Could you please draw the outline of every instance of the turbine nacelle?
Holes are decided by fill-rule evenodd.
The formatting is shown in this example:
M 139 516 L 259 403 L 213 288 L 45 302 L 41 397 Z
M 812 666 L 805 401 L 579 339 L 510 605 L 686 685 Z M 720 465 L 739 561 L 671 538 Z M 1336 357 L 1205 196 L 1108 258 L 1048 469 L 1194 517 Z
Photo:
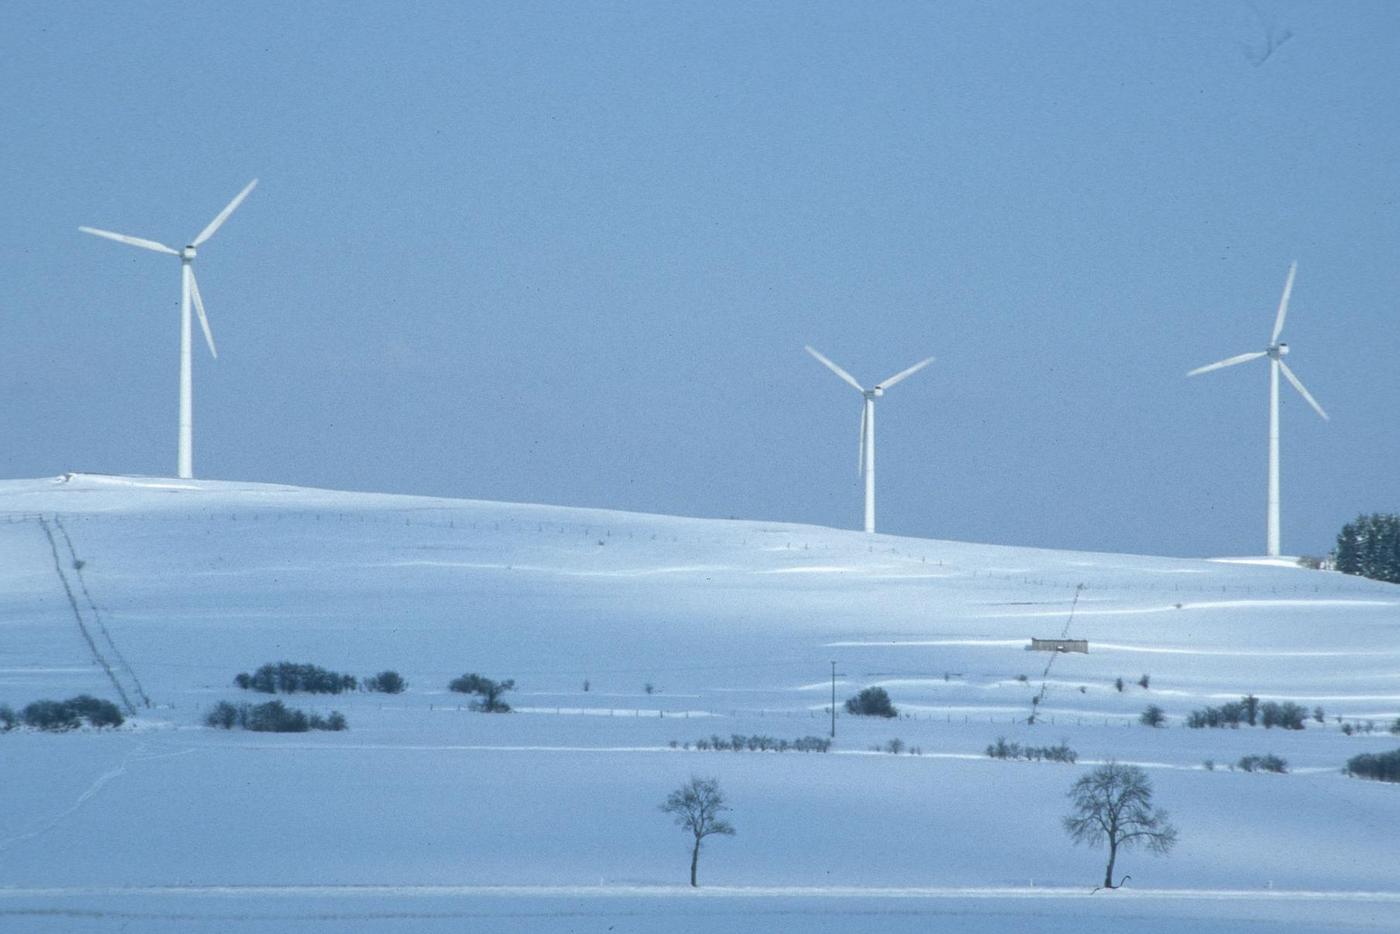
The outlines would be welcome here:
M 195 247 L 191 245 L 186 245 L 180 252 L 180 257 L 184 263 L 188 263 L 194 260 L 197 255 L 197 251 Z
M 1278 359 L 1289 353 L 1289 347 L 1287 343 L 1278 343 L 1267 348 L 1266 353 L 1273 359 Z

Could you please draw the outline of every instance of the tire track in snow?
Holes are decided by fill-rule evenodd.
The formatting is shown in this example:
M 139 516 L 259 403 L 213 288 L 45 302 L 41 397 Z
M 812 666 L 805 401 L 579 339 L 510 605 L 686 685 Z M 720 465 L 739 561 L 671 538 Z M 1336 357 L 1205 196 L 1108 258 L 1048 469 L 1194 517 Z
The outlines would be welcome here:
M 78 627 L 94 658 L 106 673 L 121 699 L 129 715 L 135 716 L 137 711 L 109 663 L 97 646 L 84 620 L 72 587 L 64 572 L 56 540 L 49 522 L 41 515 L 38 521 L 49 543 L 56 573 L 62 585 Z
M 56 514 L 53 521 L 65 541 L 74 571 L 85 599 L 90 608 L 96 625 L 113 654 L 132 682 L 145 707 L 150 708 L 152 704 L 133 668 L 115 644 L 87 585 L 82 569 L 85 562 L 78 558 L 70 536 L 60 518 Z
M 0 840 L 0 853 L 16 844 L 39 837 L 56 828 L 69 817 L 76 813 L 89 801 L 96 797 L 107 784 L 126 773 L 128 765 L 134 762 L 144 762 L 190 754 L 199 750 L 193 747 L 155 755 L 142 755 L 148 747 L 142 743 L 126 754 L 116 766 L 102 773 L 82 792 L 68 808 L 48 819 L 37 828 Z M 0 887 L 0 894 L 11 890 Z

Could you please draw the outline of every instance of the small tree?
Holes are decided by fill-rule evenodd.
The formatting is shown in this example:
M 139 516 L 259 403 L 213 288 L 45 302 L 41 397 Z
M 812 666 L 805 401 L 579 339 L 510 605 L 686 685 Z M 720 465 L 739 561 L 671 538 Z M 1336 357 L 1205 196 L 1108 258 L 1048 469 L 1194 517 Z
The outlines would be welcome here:
M 1140 722 L 1144 725 L 1151 727 L 1161 727 L 1165 721 L 1165 711 L 1159 706 L 1154 704 L 1147 707 L 1140 716 Z
M 1177 830 L 1170 822 L 1166 812 L 1152 806 L 1152 787 L 1146 773 L 1140 768 L 1111 761 L 1077 780 L 1068 794 L 1074 811 L 1063 819 L 1065 829 L 1075 843 L 1097 846 L 1107 842 L 1109 851 L 1104 888 L 1115 888 L 1113 873 L 1118 851 L 1143 844 L 1153 854 L 1166 855 L 1177 842 Z
M 893 706 L 887 693 L 882 687 L 871 687 L 863 690 L 857 695 L 848 699 L 845 703 L 845 710 L 852 715 L 873 716 L 892 718 L 897 716 L 897 709 Z
M 690 780 L 668 795 L 667 800 L 659 807 L 663 812 L 674 815 L 675 824 L 691 833 L 694 839 L 690 872 L 690 885 L 697 888 L 698 857 L 704 837 L 715 834 L 734 835 L 735 829 L 719 815 L 732 809 L 725 804 L 725 798 L 716 778 L 703 779 L 693 776 Z
M 373 692 L 380 692 L 390 694 L 402 693 L 407 688 L 407 683 L 398 672 L 391 670 L 385 670 L 371 677 L 364 682 L 366 690 Z
M 474 707 L 484 712 L 509 712 L 511 707 L 500 698 L 506 692 L 514 689 L 515 685 L 513 679 L 497 682 L 471 672 L 452 680 L 449 685 L 451 691 L 479 695 L 483 700 L 473 703 Z

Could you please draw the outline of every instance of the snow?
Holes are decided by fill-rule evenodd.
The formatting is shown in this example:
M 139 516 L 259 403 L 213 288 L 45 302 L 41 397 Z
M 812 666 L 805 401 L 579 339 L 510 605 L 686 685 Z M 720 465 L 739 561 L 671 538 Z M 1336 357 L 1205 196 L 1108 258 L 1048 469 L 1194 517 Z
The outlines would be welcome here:
M 311 490 L 275 485 L 73 475 L 66 480 L 0 481 L 0 704 L 141 687 L 155 704 L 115 733 L 0 734 L 0 930 L 221 930 L 319 930 L 332 916 L 353 931 L 392 921 L 416 932 L 487 923 L 510 930 L 786 930 L 1107 929 L 1131 917 L 1135 930 L 1237 930 L 1244 921 L 1269 919 L 1277 930 L 1385 929 L 1396 909 L 1392 831 L 1400 815 L 1400 789 L 1341 776 L 1347 757 L 1400 745 L 1384 732 L 1345 737 L 1333 717 L 1388 722 L 1400 714 L 1400 589 L 1302 567 L 1054 551 L 892 537 L 770 522 L 701 520 L 555 507 Z M 1173 856 L 1125 855 L 1130 890 L 1088 895 L 1103 873 L 1099 852 L 1071 846 L 1058 825 L 1069 785 L 1087 767 L 1110 758 L 1144 764 L 1183 835 Z M 365 676 L 392 667 L 411 682 L 406 695 L 294 696 L 291 705 L 346 713 L 352 729 L 340 734 L 265 735 L 204 729 L 201 714 L 218 700 L 263 700 L 232 687 L 232 674 L 286 658 Z M 908 716 L 890 722 L 841 717 L 832 753 L 702 752 L 669 746 L 716 734 L 825 735 L 833 658 L 840 697 L 881 684 Z M 689 774 L 716 775 L 731 798 L 738 835 L 706 844 L 699 895 L 675 887 L 689 867 L 685 841 L 655 806 Z M 1187 711 L 1245 694 L 1326 707 L 1327 721 L 1300 732 L 1184 729 Z M 444 685 L 465 670 L 518 681 L 511 716 L 475 714 Z M 1065 740 L 1081 754 L 1078 765 L 989 761 L 981 750 L 996 738 L 1046 745 Z M 1030 637 L 1060 637 L 1081 584 L 1068 636 L 1089 640 L 1089 655 L 1026 652 Z M 1288 759 L 1291 775 L 1244 774 L 1226 767 L 1242 755 L 1267 751 Z M 1169 727 L 1153 731 L 1134 722 L 1149 702 L 1167 710 Z M 114 674 L 94 663 L 63 584 Z M 924 756 L 870 753 L 895 736 Z M 1024 723 L 1041 688 L 1040 724 Z M 58 542 L 56 563 L 40 517 Z

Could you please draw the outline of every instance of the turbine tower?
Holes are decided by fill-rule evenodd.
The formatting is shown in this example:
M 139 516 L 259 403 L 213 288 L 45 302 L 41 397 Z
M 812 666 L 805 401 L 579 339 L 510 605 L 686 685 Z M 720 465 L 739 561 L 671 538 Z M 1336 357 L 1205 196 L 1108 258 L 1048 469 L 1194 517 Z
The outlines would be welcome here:
M 860 450 L 858 471 L 865 476 L 865 493 L 864 531 L 872 534 L 875 530 L 874 484 L 875 468 L 874 421 L 874 400 L 883 395 L 885 390 L 922 369 L 933 361 L 934 357 L 927 358 L 868 389 L 864 387 L 847 372 L 811 346 L 806 346 L 805 350 L 844 381 L 861 393 L 864 399 L 860 432 Z
M 192 478 L 192 413 L 191 300 L 197 313 L 211 355 L 218 358 L 202 299 L 192 267 L 198 248 L 211 237 L 258 184 L 255 178 L 181 251 L 155 241 L 84 226 L 80 227 L 80 231 L 126 244 L 179 257 L 181 265 L 181 319 L 179 423 L 177 477 L 184 479 Z
M 1283 357 L 1289 353 L 1288 345 L 1279 341 L 1286 317 L 1297 266 L 1296 260 L 1290 267 L 1268 345 L 1263 351 L 1244 353 L 1191 371 L 1186 375 L 1193 376 L 1268 356 L 1270 363 L 1268 485 L 1267 508 L 1267 555 L 1273 557 L 1280 556 L 1279 440 L 1279 377 L 1280 371 L 1311 407 L 1326 421 L 1330 418 L 1284 361 Z

